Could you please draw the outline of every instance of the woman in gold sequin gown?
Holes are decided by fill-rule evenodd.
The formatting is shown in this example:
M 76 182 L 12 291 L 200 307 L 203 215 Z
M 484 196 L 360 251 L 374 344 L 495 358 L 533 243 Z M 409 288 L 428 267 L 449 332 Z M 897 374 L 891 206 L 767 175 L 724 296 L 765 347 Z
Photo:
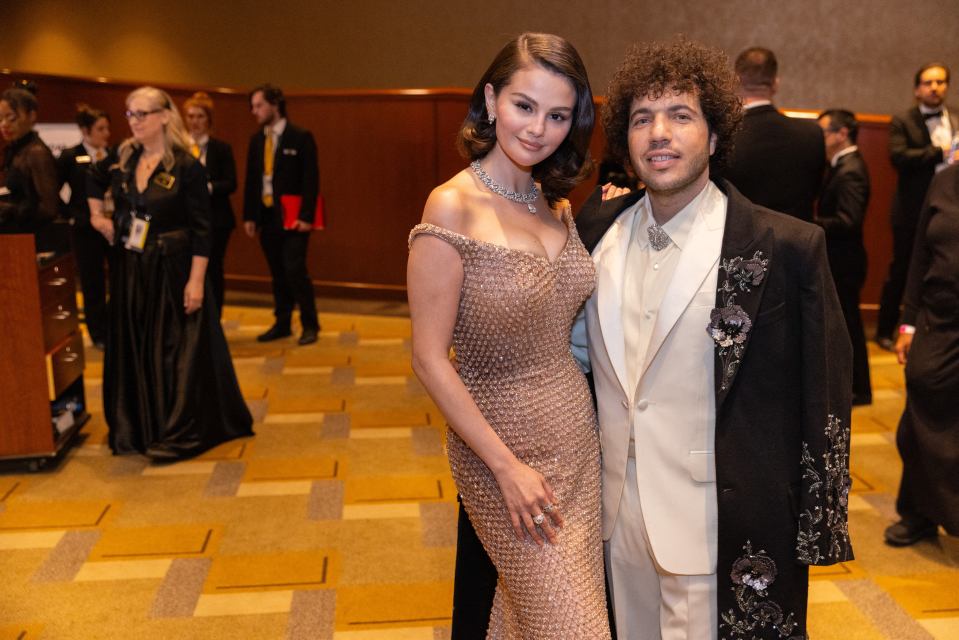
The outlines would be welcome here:
M 589 171 L 588 145 L 593 125 L 593 102 L 585 70 L 576 50 L 560 37 L 544 34 L 524 34 L 502 49 L 475 89 L 459 138 L 461 149 L 473 164 L 433 191 L 426 204 L 422 223 L 411 231 L 408 288 L 413 331 L 413 368 L 449 422 L 448 456 L 462 502 L 499 576 L 487 637 L 535 639 L 608 638 L 600 525 L 600 455 L 596 421 L 587 385 L 569 350 L 571 323 L 594 287 L 593 262 L 577 236 L 568 205 L 562 199 Z M 455 349 L 458 372 L 447 358 L 451 346 Z

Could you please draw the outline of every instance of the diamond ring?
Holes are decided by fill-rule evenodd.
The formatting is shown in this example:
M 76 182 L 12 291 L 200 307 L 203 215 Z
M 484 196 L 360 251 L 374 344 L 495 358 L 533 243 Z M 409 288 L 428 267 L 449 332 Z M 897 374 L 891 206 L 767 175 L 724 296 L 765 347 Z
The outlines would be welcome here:
M 556 507 L 552 504 L 548 504 L 542 507 L 543 514 L 544 513 L 548 514 L 551 513 L 555 508 Z
M 545 520 L 545 515 L 541 513 L 539 514 L 538 514 L 532 518 L 533 522 L 537 525 L 542 525 Z

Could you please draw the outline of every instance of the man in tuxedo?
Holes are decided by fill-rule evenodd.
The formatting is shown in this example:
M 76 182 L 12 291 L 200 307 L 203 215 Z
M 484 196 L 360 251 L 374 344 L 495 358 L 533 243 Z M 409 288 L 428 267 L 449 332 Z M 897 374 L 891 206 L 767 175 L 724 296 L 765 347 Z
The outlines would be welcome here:
M 741 52 L 734 63 L 740 85 L 739 90 L 745 111 L 742 127 L 734 138 L 732 154 L 722 175 L 753 203 L 809 221 L 813 220 L 813 207 L 820 187 L 825 165 L 822 134 L 814 123 L 782 115 L 771 101 L 779 88 L 778 63 L 774 53 L 767 48 L 753 47 Z
M 840 109 L 831 109 L 820 114 L 818 122 L 823 132 L 827 156 L 830 165 L 820 198 L 816 222 L 825 230 L 827 253 L 831 271 L 853 348 L 853 405 L 871 404 L 871 386 L 865 336 L 859 308 L 860 291 L 866 279 L 867 259 L 862 230 L 870 193 L 870 183 L 866 164 L 856 145 L 859 125 L 853 113 Z
M 261 129 L 251 137 L 248 152 L 244 199 L 244 230 L 252 238 L 259 230 L 261 246 L 269 266 L 272 278 L 275 322 L 271 328 L 257 337 L 258 341 L 265 342 L 291 336 L 291 318 L 294 306 L 299 306 L 302 332 L 297 344 L 305 345 L 317 342 L 319 327 L 313 289 L 306 262 L 310 234 L 314 221 L 319 185 L 319 176 L 316 146 L 312 133 L 289 122 L 286 117 L 286 104 L 282 89 L 267 84 L 256 87 L 249 95 L 251 110 Z M 296 208 L 289 214 L 293 221 L 284 225 L 284 207 Z
M 950 153 L 952 142 L 959 132 L 959 110 L 946 108 L 945 101 L 950 75 L 949 68 L 940 62 L 924 64 L 914 75 L 914 93 L 916 104 L 904 113 L 894 116 L 890 124 L 889 143 L 890 158 L 899 175 L 891 210 L 891 218 L 893 241 L 893 256 L 888 275 L 882 290 L 875 338 L 878 344 L 888 350 L 892 350 L 899 319 L 901 301 L 908 271 L 919 213 L 934 174 L 959 158 L 959 153 Z
M 616 627 L 619 639 L 806 638 L 808 565 L 826 565 L 852 559 L 847 520 L 851 348 L 828 267 L 823 229 L 756 205 L 725 180 L 712 180 L 710 168 L 726 159 L 741 114 L 733 76 L 723 53 L 688 42 L 633 48 L 610 85 L 603 122 L 611 154 L 633 167 L 647 191 L 609 201 L 576 221 L 597 268 L 597 287 L 573 329 L 573 352 L 589 366 L 594 380 L 603 455 L 603 536 Z

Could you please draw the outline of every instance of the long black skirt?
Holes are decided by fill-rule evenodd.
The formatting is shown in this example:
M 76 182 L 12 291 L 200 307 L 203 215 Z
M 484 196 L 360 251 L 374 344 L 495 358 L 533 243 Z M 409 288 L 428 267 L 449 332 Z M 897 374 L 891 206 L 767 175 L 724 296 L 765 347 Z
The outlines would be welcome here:
M 119 248 L 112 267 L 108 341 L 104 358 L 103 389 L 104 414 L 109 428 L 109 445 L 115 454 L 145 452 L 150 446 L 158 446 L 180 457 L 195 456 L 223 442 L 252 434 L 252 418 L 241 393 L 209 286 L 205 287 L 204 303 L 197 312 L 187 315 L 183 307 L 183 292 L 189 276 L 192 260 L 187 234 L 175 232 L 147 245 L 143 254 Z
M 905 371 L 907 395 L 907 403 L 897 431 L 897 443 L 904 466 L 897 507 L 902 516 L 920 516 L 943 526 L 950 535 L 959 535 L 959 316 L 957 312 L 959 301 L 952 292 L 927 295 L 916 322 L 917 330 L 909 353 Z

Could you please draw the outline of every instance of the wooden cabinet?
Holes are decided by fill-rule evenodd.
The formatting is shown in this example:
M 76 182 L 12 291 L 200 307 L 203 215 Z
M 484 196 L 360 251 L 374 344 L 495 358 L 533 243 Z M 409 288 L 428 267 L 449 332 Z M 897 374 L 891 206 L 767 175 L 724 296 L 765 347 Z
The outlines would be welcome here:
M 88 418 L 83 382 L 84 353 L 82 337 L 77 318 L 75 271 L 72 253 L 61 254 L 41 262 L 37 259 L 33 235 L 0 235 L 0 380 L 0 462 L 24 461 L 33 469 L 40 468 L 60 455 Z

